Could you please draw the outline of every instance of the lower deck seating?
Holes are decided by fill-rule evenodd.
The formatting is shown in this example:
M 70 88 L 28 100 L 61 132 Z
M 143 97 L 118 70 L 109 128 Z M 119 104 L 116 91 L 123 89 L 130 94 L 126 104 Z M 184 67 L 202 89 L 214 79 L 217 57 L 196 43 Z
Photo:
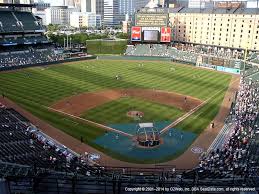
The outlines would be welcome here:
M 78 171 L 82 174 L 96 173 L 97 171 L 92 167 L 88 166 L 87 162 L 83 161 L 83 163 L 78 156 L 73 155 L 68 151 L 66 147 L 61 147 L 54 144 L 52 140 L 47 139 L 35 132 L 36 129 L 32 127 L 26 118 L 25 118 L 13 109 L 8 109 L 5 107 L 0 108 L 0 162 L 5 162 L 18 164 L 23 165 L 33 166 L 61 171 L 70 172 L 74 172 Z

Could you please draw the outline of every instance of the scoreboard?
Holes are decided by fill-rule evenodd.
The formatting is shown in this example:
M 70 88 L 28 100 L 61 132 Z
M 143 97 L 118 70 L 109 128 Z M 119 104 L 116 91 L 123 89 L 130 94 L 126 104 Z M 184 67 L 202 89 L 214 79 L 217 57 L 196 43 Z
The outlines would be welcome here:
M 168 14 L 158 13 L 153 14 L 151 13 L 137 13 L 135 17 L 135 26 L 140 26 L 145 27 L 154 26 L 158 27 L 167 26 L 168 24 Z
M 132 26 L 131 31 L 131 41 L 138 42 L 149 42 L 160 43 L 158 42 L 165 43 L 170 43 L 171 41 L 172 32 L 170 27 L 148 27 Z
M 154 8 L 156 9 L 148 8 L 144 8 L 135 14 L 134 19 L 134 23 L 131 29 L 131 41 L 145 43 L 145 42 L 150 43 L 170 43 L 172 39 L 172 31 L 169 22 L 169 15 L 168 11 L 165 10 L 167 9 L 159 8 Z

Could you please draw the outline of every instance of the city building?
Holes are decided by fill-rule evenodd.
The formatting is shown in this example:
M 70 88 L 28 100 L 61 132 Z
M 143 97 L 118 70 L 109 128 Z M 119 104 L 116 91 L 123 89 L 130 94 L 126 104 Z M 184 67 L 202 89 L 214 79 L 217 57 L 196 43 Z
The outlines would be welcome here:
M 96 14 L 101 15 L 102 16 L 102 20 L 103 20 L 104 12 L 104 0 L 96 0 Z
M 259 8 L 259 0 L 247 0 L 247 8 Z
M 13 1 L 11 0 L 0 0 L 0 3 L 11 3 Z
M 126 15 L 132 16 L 135 12 L 144 7 L 151 1 L 154 1 L 152 0 L 119 0 L 119 13 L 125 16 Z M 156 3 L 160 3 L 159 1 Z
M 48 8 L 50 7 L 50 3 L 45 3 L 41 1 L 42 2 L 34 3 L 34 7 L 35 7 L 37 11 L 43 11 Z
M 239 4 L 243 7 L 248 8 L 258 8 L 259 4 L 259 1 L 257 0 L 189 0 L 188 5 L 189 8 L 199 8 L 203 9 L 206 8 L 210 8 L 217 7 L 217 4 L 220 4 L 221 6 L 225 6 L 225 5 L 238 3 Z
M 119 13 L 123 15 L 133 15 L 136 10 L 135 9 L 135 0 L 119 0 Z
M 7 3 L 22 4 L 33 4 L 34 2 L 34 0 L 0 0 L 0 3 Z
M 81 0 L 81 12 L 89 12 L 96 13 L 96 0 Z
M 104 10 L 103 23 L 105 27 L 110 27 L 119 26 L 122 21 L 124 20 L 123 15 L 120 15 L 119 10 L 119 4 L 118 0 L 104 0 Z
M 135 11 L 137 11 L 142 8 L 146 6 L 150 1 L 151 0 L 141 0 L 137 1 L 139 0 L 134 0 L 134 4 L 135 8 L 134 6 Z
M 40 18 L 42 26 L 43 25 L 47 25 L 46 14 L 45 10 L 38 10 L 34 8 L 32 9 L 32 13 L 36 16 Z
M 63 0 L 63 5 L 66 6 L 71 7 L 75 7 L 75 5 L 74 0 Z
M 164 7 L 170 8 L 183 7 L 188 7 L 189 1 L 190 0 L 165 0 L 164 3 Z
M 72 12 L 70 16 L 70 26 L 77 28 L 87 27 L 87 28 L 91 27 L 92 28 L 100 28 L 101 26 L 101 15 L 98 15 L 94 13 L 86 12 Z
M 180 9 L 176 8 L 170 10 L 169 18 L 173 28 L 174 34 L 174 41 L 186 43 L 210 45 L 222 47 L 227 47 L 244 49 L 247 48 L 251 50 L 259 50 L 259 9 L 253 8 L 245 8 L 225 9 L 221 8 L 213 9 L 206 9 L 184 8 Z
M 70 23 L 70 14 L 74 12 L 79 12 L 80 10 L 76 8 L 70 8 L 67 6 L 50 6 L 52 7 L 48 8 L 45 10 L 46 14 L 46 25 L 51 24 L 69 25 Z

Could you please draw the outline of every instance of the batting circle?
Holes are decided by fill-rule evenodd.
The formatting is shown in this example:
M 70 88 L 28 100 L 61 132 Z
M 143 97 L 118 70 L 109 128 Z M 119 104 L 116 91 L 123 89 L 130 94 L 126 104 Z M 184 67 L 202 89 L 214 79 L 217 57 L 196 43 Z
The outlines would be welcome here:
M 199 147 L 192 147 L 191 150 L 193 153 L 198 154 L 202 153 L 203 151 L 203 149 Z

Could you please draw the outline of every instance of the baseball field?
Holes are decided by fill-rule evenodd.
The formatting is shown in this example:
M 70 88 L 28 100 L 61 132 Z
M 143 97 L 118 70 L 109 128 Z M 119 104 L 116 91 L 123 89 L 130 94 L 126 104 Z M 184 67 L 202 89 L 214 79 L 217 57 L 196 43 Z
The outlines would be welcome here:
M 35 116 L 75 138 L 113 158 L 124 161 L 135 163 L 154 163 L 172 160 L 182 154 L 208 126 L 216 116 L 220 110 L 225 93 L 228 89 L 232 76 L 218 72 L 164 61 L 140 61 L 92 60 L 87 61 L 68 63 L 59 65 L 30 68 L 0 74 L 0 92 Z M 153 150 L 146 150 L 137 147 L 131 142 L 136 130 L 135 125 L 142 122 L 153 122 L 156 128 L 161 131 L 161 135 L 164 139 L 164 144 Z M 139 112 L 138 116 L 131 113 Z

